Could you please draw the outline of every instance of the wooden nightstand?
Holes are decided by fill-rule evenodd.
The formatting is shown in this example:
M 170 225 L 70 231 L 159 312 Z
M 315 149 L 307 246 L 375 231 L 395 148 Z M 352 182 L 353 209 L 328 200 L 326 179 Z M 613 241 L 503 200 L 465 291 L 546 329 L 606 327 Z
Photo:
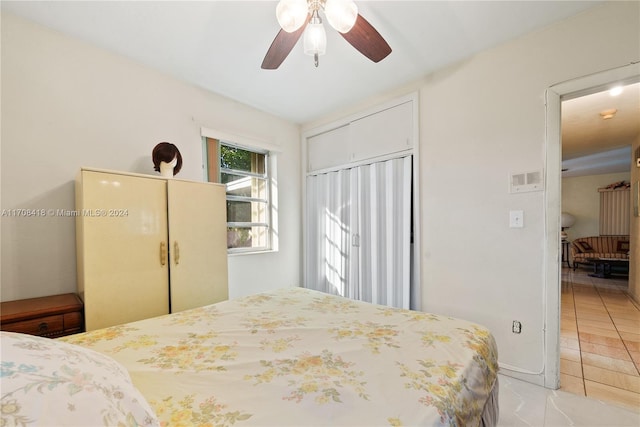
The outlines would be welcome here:
M 17 332 L 53 338 L 83 332 L 84 328 L 83 303 L 75 293 L 66 294 L 4 302 L 0 303 L 0 329 L 4 331 Z

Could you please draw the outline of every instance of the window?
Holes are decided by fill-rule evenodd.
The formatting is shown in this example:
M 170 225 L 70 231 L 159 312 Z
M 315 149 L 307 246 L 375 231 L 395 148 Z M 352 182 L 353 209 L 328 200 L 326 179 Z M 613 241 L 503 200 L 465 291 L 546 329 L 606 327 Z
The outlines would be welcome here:
M 268 151 L 239 146 L 228 142 L 207 138 L 207 145 L 209 165 L 208 170 L 209 181 L 222 183 L 226 185 L 227 225 L 227 246 L 230 252 L 253 252 L 271 249 L 271 202 L 269 156 Z

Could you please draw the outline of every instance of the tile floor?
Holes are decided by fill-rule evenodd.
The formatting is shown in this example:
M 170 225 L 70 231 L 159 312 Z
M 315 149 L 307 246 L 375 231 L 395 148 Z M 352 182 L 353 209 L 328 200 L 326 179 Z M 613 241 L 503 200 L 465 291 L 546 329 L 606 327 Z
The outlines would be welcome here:
M 567 268 L 563 268 L 561 302 L 561 329 L 560 390 L 604 401 L 640 414 L 640 310 L 637 304 L 626 294 L 627 280 L 624 276 L 614 276 L 608 279 L 594 278 L 588 275 L 591 271 L 585 268 L 578 268 L 575 272 Z M 636 425 L 640 426 L 640 416 Z
M 640 426 L 640 412 L 627 409 L 620 406 L 608 404 L 602 400 L 595 399 L 559 390 L 552 390 L 499 374 L 499 399 L 500 411 L 498 427 L 517 427 L 521 426 L 550 427 L 578 426 L 583 427 L 601 426 L 606 427 Z

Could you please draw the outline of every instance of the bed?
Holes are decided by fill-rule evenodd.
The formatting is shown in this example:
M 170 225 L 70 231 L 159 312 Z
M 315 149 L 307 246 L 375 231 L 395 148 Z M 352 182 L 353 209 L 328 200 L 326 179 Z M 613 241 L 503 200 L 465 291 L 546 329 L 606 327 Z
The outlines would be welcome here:
M 468 321 L 421 312 L 379 306 L 301 288 L 287 288 L 231 300 L 191 310 L 52 340 L 13 333 L 2 333 L 2 425 L 37 424 L 52 425 L 273 426 L 339 426 L 496 425 L 498 417 L 497 347 L 488 329 Z

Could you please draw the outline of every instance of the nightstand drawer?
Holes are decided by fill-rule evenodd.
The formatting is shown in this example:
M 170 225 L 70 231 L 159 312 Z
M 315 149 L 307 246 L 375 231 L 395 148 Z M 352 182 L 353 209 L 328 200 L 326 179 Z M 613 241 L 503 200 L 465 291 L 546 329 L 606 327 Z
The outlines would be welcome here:
M 64 314 L 64 329 L 66 334 L 76 333 L 78 332 L 82 332 L 83 328 L 83 316 L 81 312 L 72 312 Z
M 5 302 L 0 303 L 0 330 L 16 332 L 53 338 L 83 332 L 84 328 L 83 303 L 76 294 L 57 295 Z
M 6 331 L 17 332 L 34 335 L 50 337 L 62 334 L 64 330 L 64 315 L 54 315 L 16 322 L 3 325 L 2 329 Z

